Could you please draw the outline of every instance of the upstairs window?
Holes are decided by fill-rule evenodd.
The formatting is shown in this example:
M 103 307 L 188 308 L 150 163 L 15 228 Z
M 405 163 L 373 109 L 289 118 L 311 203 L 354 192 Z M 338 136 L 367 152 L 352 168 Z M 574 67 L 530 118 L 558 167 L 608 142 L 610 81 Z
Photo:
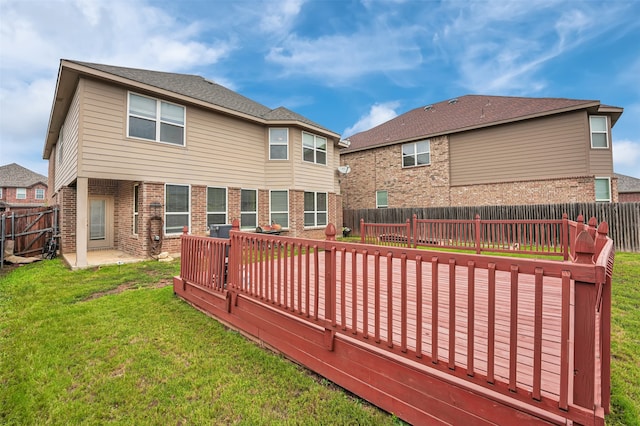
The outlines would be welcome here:
M 326 165 L 327 149 L 327 139 L 319 136 L 304 132 L 302 133 L 303 145 L 303 161 L 318 164 Z
M 253 190 L 241 189 L 241 213 L 240 218 L 241 224 L 241 228 L 246 229 L 254 229 L 258 226 L 257 221 L 258 204 L 257 199 L 257 190 Z
M 284 190 L 272 190 L 270 193 L 270 215 L 271 223 L 279 224 L 284 228 L 289 228 L 289 214 L 288 191 Z
M 609 148 L 608 139 L 607 116 L 589 116 L 590 123 L 591 141 L 591 148 Z
M 327 193 L 319 192 L 304 192 L 304 227 L 312 227 L 327 226 Z
M 45 196 L 45 190 L 41 188 L 36 188 L 35 191 L 35 198 L 39 200 L 44 200 Z
M 611 189 L 610 178 L 606 177 L 600 178 L 596 177 L 595 180 L 595 198 L 597 202 L 611 202 Z
M 129 93 L 128 137 L 138 138 L 184 146 L 185 120 L 185 107 L 132 93 Z
M 25 199 L 27 198 L 26 193 L 27 195 L 27 189 L 25 188 L 16 188 L 16 199 Z
M 189 226 L 190 218 L 190 187 L 187 185 L 173 185 L 167 184 L 165 188 L 165 234 L 181 234 L 184 226 Z
M 402 145 L 402 164 L 404 168 L 417 166 L 428 165 L 430 164 L 430 140 L 427 139 L 423 141 L 408 143 Z
M 209 187 L 207 190 L 207 225 L 220 225 L 227 224 L 227 193 L 226 188 L 221 188 Z
M 376 208 L 387 208 L 388 206 L 388 191 L 384 190 L 378 190 L 380 191 L 376 191 Z
M 288 160 L 288 128 L 269 128 L 269 160 Z

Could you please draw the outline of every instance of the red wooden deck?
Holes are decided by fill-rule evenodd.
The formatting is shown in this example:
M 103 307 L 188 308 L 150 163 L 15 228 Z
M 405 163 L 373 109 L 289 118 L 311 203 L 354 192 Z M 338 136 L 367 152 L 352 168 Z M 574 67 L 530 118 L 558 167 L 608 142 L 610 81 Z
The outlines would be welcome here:
M 472 424 L 553 423 L 602 424 L 609 399 L 601 400 L 602 388 L 608 395 L 608 343 L 600 334 L 601 324 L 608 330 L 607 292 L 602 268 L 610 270 L 613 254 L 603 250 L 606 265 L 580 264 L 436 252 L 394 247 L 382 247 L 251 234 L 232 231 L 231 241 L 183 236 L 182 271 L 174 281 L 175 293 L 229 325 L 249 335 L 377 405 L 412 423 L 438 422 L 457 423 L 470 420 Z M 220 255 L 231 244 L 227 288 L 222 285 Z M 600 288 L 595 282 L 596 270 L 600 271 Z M 605 378 L 601 384 L 601 363 Z

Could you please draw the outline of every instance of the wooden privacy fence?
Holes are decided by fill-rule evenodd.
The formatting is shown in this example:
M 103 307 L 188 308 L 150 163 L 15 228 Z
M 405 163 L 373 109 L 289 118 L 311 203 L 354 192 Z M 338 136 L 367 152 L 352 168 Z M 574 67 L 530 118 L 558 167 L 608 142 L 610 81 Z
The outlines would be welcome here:
M 26 209 L 4 212 L 0 216 L 0 267 L 4 262 L 4 250 L 9 240 L 14 241 L 14 254 L 17 256 L 36 256 L 42 254 L 43 249 L 48 239 L 58 233 L 58 206 L 30 209 Z
M 473 220 L 477 214 L 484 220 L 541 220 L 558 219 L 565 213 L 571 218 L 576 218 L 580 215 L 586 218 L 596 217 L 601 221 L 607 222 L 609 226 L 609 235 L 615 242 L 617 251 L 640 252 L 640 202 L 633 203 L 570 203 L 538 205 L 490 206 L 391 208 L 343 210 L 343 225 L 352 229 L 355 235 L 359 232 L 359 223 L 362 218 L 368 223 L 385 223 L 404 224 L 407 218 L 412 218 L 414 214 L 420 219 L 467 220 Z
M 364 218 L 360 220 L 360 231 L 361 243 L 389 246 L 402 246 L 411 247 L 426 246 L 455 249 L 474 250 L 478 255 L 482 252 L 516 252 L 521 253 L 563 256 L 564 261 L 569 258 L 568 236 L 569 224 L 566 213 L 561 220 L 482 220 L 478 214 L 474 220 L 418 219 L 415 214 L 411 222 L 408 218 L 404 224 L 365 223 Z M 577 220 L 583 223 L 582 215 Z
M 508 424 L 517 416 L 522 421 L 602 425 L 609 407 L 611 278 L 614 256 L 613 242 L 608 236 L 606 222 L 596 227 L 572 222 L 572 262 L 427 251 L 413 248 L 337 242 L 334 225 L 327 226 L 325 241 L 241 232 L 236 223 L 227 240 L 182 235 L 181 276 L 174 279 L 174 291 L 190 302 L 360 396 L 412 423 L 478 421 Z M 218 282 L 228 268 L 227 283 Z

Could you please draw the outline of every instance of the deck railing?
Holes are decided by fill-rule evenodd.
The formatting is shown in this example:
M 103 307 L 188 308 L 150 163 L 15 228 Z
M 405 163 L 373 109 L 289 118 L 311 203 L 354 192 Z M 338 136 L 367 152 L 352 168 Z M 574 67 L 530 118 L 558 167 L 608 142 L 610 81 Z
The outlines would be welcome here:
M 327 226 L 325 241 L 241 232 L 236 225 L 230 234 L 228 285 L 219 284 L 223 263 L 220 258 L 227 244 L 215 239 L 183 235 L 181 278 L 207 288 L 228 293 L 232 312 L 235 299 L 241 295 L 325 329 L 326 350 L 333 350 L 335 335 L 342 335 L 409 361 L 502 394 L 523 403 L 548 410 L 580 424 L 597 424 L 609 406 L 611 277 L 614 253 L 612 240 L 608 238 L 606 222 L 593 229 L 575 222 L 571 243 L 572 262 L 564 262 L 429 251 L 410 248 L 339 242 L 335 240 L 335 226 Z

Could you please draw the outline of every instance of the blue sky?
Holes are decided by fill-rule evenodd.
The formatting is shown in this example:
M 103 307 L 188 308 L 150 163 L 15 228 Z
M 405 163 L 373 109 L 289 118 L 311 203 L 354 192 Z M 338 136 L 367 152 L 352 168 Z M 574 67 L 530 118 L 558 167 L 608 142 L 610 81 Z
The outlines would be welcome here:
M 589 99 L 626 109 L 613 130 L 614 171 L 640 178 L 640 1 L 598 1 L 553 0 L 515 1 L 405 1 L 401 0 L 309 1 L 298 0 L 256 1 L 34 0 L 0 0 L 0 165 L 16 162 L 42 174 L 48 171 L 41 157 L 60 58 L 148 69 L 201 75 L 270 107 L 285 106 L 346 137 L 417 107 L 468 94 Z

